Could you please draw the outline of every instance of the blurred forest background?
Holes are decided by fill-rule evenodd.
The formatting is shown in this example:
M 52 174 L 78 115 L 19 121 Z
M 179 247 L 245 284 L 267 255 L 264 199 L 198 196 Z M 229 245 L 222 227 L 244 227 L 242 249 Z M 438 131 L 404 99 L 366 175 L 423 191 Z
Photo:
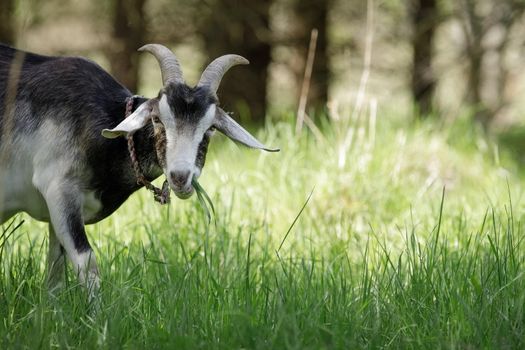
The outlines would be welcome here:
M 486 129 L 507 129 L 523 121 L 525 82 L 523 71 L 525 42 L 524 0 L 237 0 L 93 0 L 0 0 L 0 41 L 30 51 L 46 54 L 82 55 L 96 60 L 132 91 L 152 96 L 160 86 L 159 73 L 151 58 L 136 51 L 142 44 L 154 42 L 170 46 L 180 58 L 188 81 L 196 81 L 202 68 L 214 58 L 225 53 L 237 53 L 251 60 L 250 68 L 236 68 L 224 78 L 219 96 L 223 105 L 244 120 L 261 123 L 267 118 L 285 118 L 285 111 L 296 111 L 301 93 L 307 96 L 305 112 L 318 122 L 326 114 L 352 104 L 359 98 L 378 99 L 382 108 L 410 118 L 432 117 L 450 121 L 462 116 L 471 117 Z M 308 48 L 316 44 L 310 84 L 303 84 Z M 318 32 L 316 43 L 310 43 L 313 28 Z
M 211 146 L 204 176 L 198 179 L 214 201 L 212 225 L 199 198 L 159 208 L 146 190 L 139 191 L 110 218 L 86 228 L 98 259 L 102 280 L 101 301 L 88 305 L 71 268 L 63 292 L 48 293 L 45 284 L 45 224 L 20 215 L 0 229 L 0 349 L 36 348 L 297 349 L 525 349 L 525 118 L 525 0 L 4 0 L 0 0 L 0 40 L 24 50 L 51 55 L 77 55 L 92 58 L 135 93 L 154 98 L 161 87 L 159 67 L 152 55 L 136 52 L 145 43 L 161 43 L 171 48 L 180 59 L 188 85 L 197 82 L 204 67 L 220 54 L 237 53 L 251 60 L 250 66 L 235 67 L 225 76 L 218 92 L 222 105 L 247 127 L 265 126 L 257 131 L 267 145 L 283 149 L 277 154 L 239 149 L 224 137 L 221 147 Z M 300 138 L 297 131 L 300 119 L 305 121 Z

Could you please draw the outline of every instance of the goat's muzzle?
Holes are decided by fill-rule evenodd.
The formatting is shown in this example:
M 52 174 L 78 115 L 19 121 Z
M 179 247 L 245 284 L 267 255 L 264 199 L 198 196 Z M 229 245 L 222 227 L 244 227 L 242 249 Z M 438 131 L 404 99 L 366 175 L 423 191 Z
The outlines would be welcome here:
M 193 175 L 189 169 L 184 171 L 171 171 L 170 174 L 170 181 L 169 181 L 173 191 L 178 198 L 182 199 L 186 199 L 191 197 L 194 191 L 191 181 L 193 177 Z

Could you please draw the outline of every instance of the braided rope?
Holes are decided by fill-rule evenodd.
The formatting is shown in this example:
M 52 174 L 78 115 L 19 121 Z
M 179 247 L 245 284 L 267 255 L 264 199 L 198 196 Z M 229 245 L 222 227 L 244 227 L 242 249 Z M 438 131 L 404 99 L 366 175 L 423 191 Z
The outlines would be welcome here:
M 130 136 L 128 133 L 127 138 L 128 150 L 132 164 L 135 175 L 137 180 L 137 184 L 144 186 L 148 190 L 152 192 L 154 197 L 154 200 L 161 204 L 166 204 L 170 202 L 170 191 L 168 182 L 165 180 L 161 189 L 155 186 L 149 181 L 145 177 L 142 172 L 140 168 L 139 162 L 137 157 L 132 134 Z M 126 98 L 126 105 L 125 118 L 129 117 L 131 114 L 133 106 L 133 101 L 136 96 Z

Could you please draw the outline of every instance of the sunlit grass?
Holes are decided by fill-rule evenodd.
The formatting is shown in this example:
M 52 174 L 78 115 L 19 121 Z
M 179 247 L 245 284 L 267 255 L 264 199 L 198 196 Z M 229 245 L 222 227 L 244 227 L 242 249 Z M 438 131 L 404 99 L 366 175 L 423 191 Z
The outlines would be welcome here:
M 46 226 L 24 217 L 25 223 L 10 235 L 14 226 L 6 227 L 0 242 L 2 257 L 0 265 L 0 348 L 26 347 L 137 348 L 339 348 L 382 347 L 407 348 L 523 348 L 525 285 L 522 273 L 524 269 L 522 180 L 516 174 L 514 166 L 491 142 L 465 124 L 440 126 L 432 122 L 415 125 L 395 121 L 379 112 L 376 128 L 367 118 L 335 121 L 323 130 L 323 139 L 306 132 L 296 138 L 293 126 L 282 122 L 259 132 L 260 139 L 283 150 L 275 155 L 238 147 L 222 137 L 214 138 L 205 171 L 199 182 L 212 200 L 215 214 L 209 224 L 197 197 L 184 202 L 174 199 L 170 206 L 158 206 L 147 191 L 140 191 L 108 219 L 87 229 L 96 251 L 103 281 L 98 306 L 91 305 L 71 272 L 67 286 L 54 297 L 45 291 Z M 350 130 L 354 136 L 341 163 L 341 142 Z

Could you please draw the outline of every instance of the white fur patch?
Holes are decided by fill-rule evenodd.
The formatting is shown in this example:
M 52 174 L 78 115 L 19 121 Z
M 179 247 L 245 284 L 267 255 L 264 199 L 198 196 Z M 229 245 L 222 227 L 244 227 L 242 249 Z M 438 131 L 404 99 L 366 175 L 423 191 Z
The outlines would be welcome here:
M 167 148 L 167 171 L 181 171 L 190 170 L 193 175 L 198 170 L 195 165 L 195 161 L 199 145 L 202 140 L 204 134 L 211 126 L 215 117 L 216 107 L 213 103 L 208 109 L 203 117 L 199 121 L 195 128 L 189 129 L 179 130 L 175 122 L 175 128 L 171 129 L 166 128 Z
M 159 112 L 160 116 L 159 116 L 165 128 L 168 129 L 174 128 L 175 126 L 174 116 L 168 104 L 166 95 L 163 95 L 160 100 L 159 103 Z
M 51 184 L 59 179 L 68 177 L 67 173 L 75 166 L 74 162 L 82 158 L 80 154 L 71 154 L 72 148 L 63 147 L 70 142 L 67 129 L 63 126 L 56 125 L 48 118 L 34 134 L 20 135 L 11 142 L 10 149 L 5 150 L 9 155 L 6 161 L 0 164 L 0 224 L 18 212 L 24 211 L 37 220 L 46 221 L 50 220 L 48 209 L 42 193 L 45 193 Z M 82 202 L 85 221 L 88 221 L 96 216 L 97 212 L 102 209 L 102 205 L 91 191 L 82 194 Z
M 35 134 L 25 135 L 20 135 L 11 142 L 10 147 L 6 152 L 10 155 L 5 164 L 1 164 L 0 177 L 0 217 L 6 220 L 8 216 L 20 211 L 25 211 L 38 220 L 49 221 L 49 216 L 46 204 L 40 192 L 35 184 L 35 180 L 43 185 L 53 177 L 63 164 L 63 159 L 59 153 L 55 159 L 53 152 L 58 148 L 62 154 L 67 151 L 58 145 L 62 141 L 60 132 L 51 122 L 47 120 Z M 45 171 L 39 176 L 34 175 L 41 170 Z

